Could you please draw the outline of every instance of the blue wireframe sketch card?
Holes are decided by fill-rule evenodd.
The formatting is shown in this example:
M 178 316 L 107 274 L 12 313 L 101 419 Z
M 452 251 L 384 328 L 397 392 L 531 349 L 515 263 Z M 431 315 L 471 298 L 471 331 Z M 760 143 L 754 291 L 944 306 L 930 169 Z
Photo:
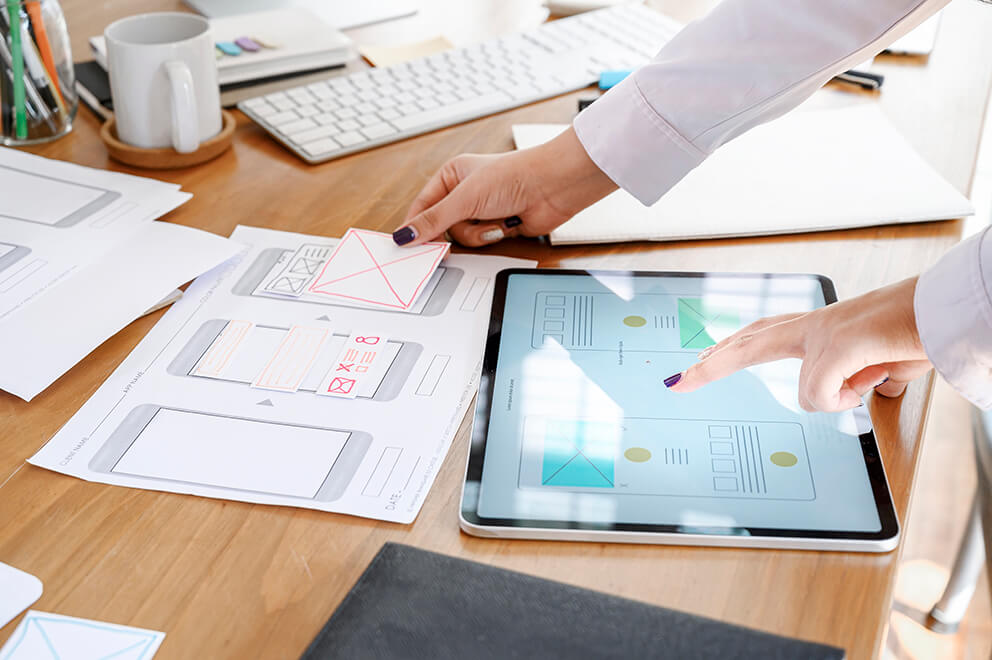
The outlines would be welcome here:
M 0 653 L 0 660 L 148 660 L 154 656 L 165 635 L 161 632 L 29 610 Z

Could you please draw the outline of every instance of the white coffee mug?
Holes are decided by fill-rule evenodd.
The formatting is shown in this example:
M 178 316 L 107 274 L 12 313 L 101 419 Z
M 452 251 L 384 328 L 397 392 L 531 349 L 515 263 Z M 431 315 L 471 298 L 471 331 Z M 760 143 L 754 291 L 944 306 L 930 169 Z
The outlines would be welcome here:
M 221 132 L 222 123 L 216 63 L 209 23 L 204 18 L 190 14 L 165 12 L 138 15 L 118 20 L 107 27 L 105 33 L 109 74 L 118 138 L 124 142 L 142 148 L 159 148 L 172 146 L 177 152 L 188 153 L 195 151 L 201 142 Z

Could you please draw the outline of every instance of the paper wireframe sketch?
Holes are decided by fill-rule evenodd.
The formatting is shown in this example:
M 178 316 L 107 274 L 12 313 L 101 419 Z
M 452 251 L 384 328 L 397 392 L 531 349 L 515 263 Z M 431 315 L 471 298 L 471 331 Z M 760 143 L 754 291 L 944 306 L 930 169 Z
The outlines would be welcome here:
M 349 229 L 307 289 L 310 293 L 338 298 L 349 301 L 395 309 L 406 310 L 412 307 L 450 248 L 448 242 L 431 242 L 407 249 L 397 246 L 390 235 L 366 230 Z
M 166 633 L 149 630 L 30 610 L 0 651 L 0 660 L 148 660 L 154 656 L 164 638 Z
M 648 240 L 681 240 L 751 235 L 786 234 L 879 225 L 960 218 L 975 212 L 969 200 L 938 174 L 905 140 L 874 104 L 863 104 L 845 108 L 824 110 L 799 109 L 768 124 L 759 126 L 722 147 L 649 208 L 621 189 L 594 204 L 551 233 L 551 242 L 561 244 Z M 566 127 L 553 125 L 524 125 L 513 127 L 517 148 L 527 148 L 551 139 Z
M 29 401 L 98 345 L 151 308 L 167 300 L 178 286 L 233 256 L 240 248 L 226 239 L 178 225 L 152 222 L 191 197 L 176 185 L 52 160 L 0 147 L 0 365 L 0 388 Z
M 29 461 L 37 465 L 91 481 L 219 498 L 332 511 L 404 523 L 415 519 L 475 391 L 487 329 L 494 276 L 505 267 L 530 267 L 534 262 L 474 255 L 451 255 L 440 265 L 410 311 L 328 304 L 323 297 L 275 295 L 265 287 L 311 247 L 326 248 L 309 254 L 326 261 L 339 240 L 239 226 L 231 238 L 249 247 L 238 257 L 198 278 L 76 415 Z
M 29 607 L 42 596 L 43 586 L 38 578 L 4 563 L 0 562 L 0 629 Z

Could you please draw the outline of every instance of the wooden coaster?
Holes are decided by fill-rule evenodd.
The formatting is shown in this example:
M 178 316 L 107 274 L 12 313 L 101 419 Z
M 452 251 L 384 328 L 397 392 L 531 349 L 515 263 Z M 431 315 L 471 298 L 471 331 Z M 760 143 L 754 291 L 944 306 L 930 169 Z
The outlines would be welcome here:
M 223 127 L 218 134 L 202 143 L 196 151 L 189 153 L 180 153 L 171 148 L 158 148 L 148 149 L 132 146 L 119 140 L 116 133 L 115 117 L 111 117 L 101 128 L 100 135 L 108 150 L 110 156 L 118 161 L 137 167 L 155 169 L 171 169 L 182 168 L 206 162 L 218 156 L 231 146 L 236 123 L 233 115 L 226 110 L 222 110 Z

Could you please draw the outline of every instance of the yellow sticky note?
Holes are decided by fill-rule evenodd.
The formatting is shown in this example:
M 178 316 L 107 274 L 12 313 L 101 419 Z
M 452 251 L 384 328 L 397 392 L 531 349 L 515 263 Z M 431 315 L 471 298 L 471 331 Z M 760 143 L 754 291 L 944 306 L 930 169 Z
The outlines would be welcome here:
M 394 46 L 386 45 L 367 45 L 359 47 L 359 53 L 375 67 L 384 67 L 445 51 L 453 48 L 453 44 L 443 36 L 438 36 L 427 40 Z

